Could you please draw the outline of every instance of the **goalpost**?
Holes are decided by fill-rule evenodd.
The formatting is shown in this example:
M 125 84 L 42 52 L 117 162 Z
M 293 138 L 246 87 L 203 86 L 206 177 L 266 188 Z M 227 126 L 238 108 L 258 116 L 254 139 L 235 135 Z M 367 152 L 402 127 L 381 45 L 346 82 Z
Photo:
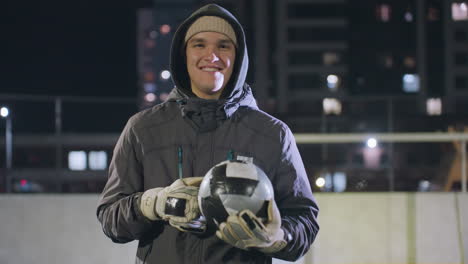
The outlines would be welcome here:
M 462 192 L 467 193 L 467 161 L 466 146 L 468 139 L 468 133 L 426 132 L 416 132 L 414 133 L 340 133 L 318 134 L 300 133 L 294 134 L 297 144 L 325 144 L 348 143 L 355 143 L 364 142 L 370 138 L 374 138 L 380 142 L 400 143 L 403 142 L 459 142 L 461 147 L 460 149 L 461 161 L 461 180 Z

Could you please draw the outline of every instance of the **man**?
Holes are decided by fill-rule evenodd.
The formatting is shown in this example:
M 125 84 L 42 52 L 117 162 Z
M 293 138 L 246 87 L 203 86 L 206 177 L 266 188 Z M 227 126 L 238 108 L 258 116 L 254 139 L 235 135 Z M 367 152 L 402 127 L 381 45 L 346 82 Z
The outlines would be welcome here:
M 199 9 L 181 24 L 174 36 L 171 53 L 171 72 L 176 86 L 166 102 L 141 112 L 130 118 L 115 148 L 109 172 L 109 178 L 98 205 L 97 215 L 105 234 L 115 242 L 124 243 L 134 240 L 139 240 L 136 263 L 271 263 L 273 257 L 293 261 L 304 255 L 315 238 L 319 228 L 316 219 L 318 211 L 293 135 L 285 124 L 258 109 L 250 88 L 245 82 L 248 65 L 248 59 L 244 33 L 240 23 L 225 9 L 213 4 Z M 263 223 L 247 210 L 232 216 L 219 226 L 201 221 L 197 201 L 197 195 L 201 177 L 214 165 L 231 158 L 249 160 L 264 170 L 273 184 L 275 199 L 269 202 L 268 219 Z M 176 204 L 184 200 L 183 210 Z

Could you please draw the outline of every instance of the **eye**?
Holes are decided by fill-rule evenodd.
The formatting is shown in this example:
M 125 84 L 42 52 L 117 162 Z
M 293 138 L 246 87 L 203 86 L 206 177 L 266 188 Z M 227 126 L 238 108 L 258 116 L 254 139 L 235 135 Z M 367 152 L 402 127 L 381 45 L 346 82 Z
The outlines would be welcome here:
M 229 44 L 220 44 L 219 48 L 222 49 L 226 49 L 224 50 L 231 49 L 231 45 Z

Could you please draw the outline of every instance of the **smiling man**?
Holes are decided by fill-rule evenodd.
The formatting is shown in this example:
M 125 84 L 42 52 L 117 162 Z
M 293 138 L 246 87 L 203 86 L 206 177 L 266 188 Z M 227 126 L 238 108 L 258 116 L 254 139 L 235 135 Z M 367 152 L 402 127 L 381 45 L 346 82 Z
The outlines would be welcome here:
M 293 261 L 304 255 L 316 237 L 319 228 L 317 222 L 318 207 L 312 193 L 304 167 L 291 131 L 284 123 L 258 109 L 250 87 L 245 82 L 248 66 L 248 58 L 243 28 L 232 14 L 217 5 L 211 4 L 196 11 L 180 25 L 174 36 L 171 52 L 171 70 L 175 87 L 165 103 L 143 111 L 130 118 L 116 145 L 109 170 L 109 178 L 101 196 L 97 210 L 97 215 L 105 234 L 118 244 L 139 240 L 136 263 L 272 263 L 272 257 Z M 249 160 L 264 170 L 271 181 L 274 189 L 274 200 L 268 201 L 268 218 L 263 222 L 246 209 L 237 215 L 232 215 L 223 223 L 206 222 L 200 213 L 197 197 L 202 177 L 211 167 L 227 159 Z
M 186 49 L 187 63 L 187 68 L 191 83 L 191 91 L 200 98 L 209 99 L 218 99 L 223 89 L 226 85 L 232 74 L 233 69 L 233 65 L 235 61 L 235 44 L 230 38 L 223 34 L 215 32 L 200 32 L 190 38 L 191 34 L 186 35 L 188 40 Z M 216 17 L 205 17 L 198 20 L 202 23 L 220 19 Z

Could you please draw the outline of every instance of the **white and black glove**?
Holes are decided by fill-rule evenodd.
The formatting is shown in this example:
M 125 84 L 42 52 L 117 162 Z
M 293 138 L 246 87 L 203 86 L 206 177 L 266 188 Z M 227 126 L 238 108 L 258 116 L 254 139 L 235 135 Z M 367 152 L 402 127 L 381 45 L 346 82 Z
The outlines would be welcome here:
M 140 209 L 144 216 L 151 220 L 163 220 L 168 221 L 170 225 L 184 232 L 188 231 L 200 233 L 204 232 L 206 229 L 206 224 L 203 217 L 201 215 L 198 204 L 198 190 L 203 177 L 190 177 L 177 180 L 169 186 L 164 188 L 155 188 L 145 191 L 142 196 L 140 202 Z
M 263 222 L 249 210 L 243 210 L 236 215 L 232 215 L 227 218 L 226 222 L 221 223 L 216 234 L 220 239 L 233 246 L 245 250 L 252 249 L 256 249 L 264 253 L 271 254 L 279 251 L 285 247 L 287 243 L 284 238 L 284 232 L 281 227 L 281 218 L 280 213 L 274 200 L 270 200 L 268 207 L 268 217 L 264 224 Z

